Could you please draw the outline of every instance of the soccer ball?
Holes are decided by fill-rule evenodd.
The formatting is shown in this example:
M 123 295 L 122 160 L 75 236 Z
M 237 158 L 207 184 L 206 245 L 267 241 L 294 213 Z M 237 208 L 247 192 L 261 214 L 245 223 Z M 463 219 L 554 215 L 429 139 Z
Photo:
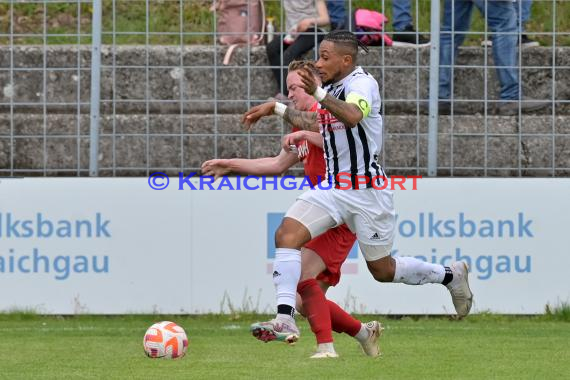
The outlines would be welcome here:
M 184 330 L 175 323 L 167 321 L 163 321 L 154 324 L 146 331 L 143 344 L 146 355 L 151 358 L 160 358 L 171 359 L 180 358 L 184 356 L 186 352 L 188 344 L 187 336 Z

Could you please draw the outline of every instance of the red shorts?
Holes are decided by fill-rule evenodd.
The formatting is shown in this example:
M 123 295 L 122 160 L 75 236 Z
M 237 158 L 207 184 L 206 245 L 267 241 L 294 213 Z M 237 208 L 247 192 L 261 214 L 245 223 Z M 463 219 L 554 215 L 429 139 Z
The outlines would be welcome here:
M 350 229 L 344 224 L 330 230 L 306 243 L 305 247 L 314 251 L 319 255 L 326 265 L 327 269 L 317 276 L 317 280 L 320 280 L 334 287 L 340 281 L 341 267 L 353 247 L 356 240 L 356 235 L 350 231 Z

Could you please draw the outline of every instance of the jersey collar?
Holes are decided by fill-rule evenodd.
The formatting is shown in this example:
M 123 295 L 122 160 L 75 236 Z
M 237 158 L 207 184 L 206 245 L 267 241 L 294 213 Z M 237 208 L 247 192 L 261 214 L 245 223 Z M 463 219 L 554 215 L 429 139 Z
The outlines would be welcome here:
M 332 84 L 331 87 L 333 88 L 337 87 L 341 85 L 357 72 L 363 72 L 361 66 L 356 66 L 354 70 L 345 77 L 342 79 Z

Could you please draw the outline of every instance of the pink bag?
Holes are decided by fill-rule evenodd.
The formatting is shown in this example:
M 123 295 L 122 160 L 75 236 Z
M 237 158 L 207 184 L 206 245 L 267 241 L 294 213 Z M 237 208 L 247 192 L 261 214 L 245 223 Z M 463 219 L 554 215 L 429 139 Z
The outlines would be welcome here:
M 389 22 L 388 18 L 381 13 L 366 9 L 356 9 L 354 16 L 356 30 L 355 33 L 360 41 L 366 45 L 373 46 L 377 46 L 382 45 L 382 40 L 384 41 L 384 45 L 388 46 L 392 46 L 392 39 L 383 32 L 383 28 L 385 23 Z

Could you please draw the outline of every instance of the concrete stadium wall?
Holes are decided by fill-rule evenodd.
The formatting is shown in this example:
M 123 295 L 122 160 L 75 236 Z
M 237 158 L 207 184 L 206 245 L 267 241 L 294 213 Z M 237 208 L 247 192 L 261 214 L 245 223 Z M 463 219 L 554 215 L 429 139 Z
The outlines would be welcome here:
M 178 47 L 152 47 L 148 50 L 143 46 L 103 48 L 101 95 L 102 103 L 100 162 L 102 176 L 113 174 L 112 166 L 120 167 L 114 175 L 144 175 L 146 166 L 168 168 L 197 168 L 202 161 L 214 156 L 214 142 L 219 157 L 247 156 L 249 146 L 253 157 L 277 153 L 282 124 L 277 119 L 269 120 L 248 135 L 241 130 L 238 117 L 252 102 L 264 100 L 277 92 L 263 47 L 236 49 L 230 66 L 220 66 L 226 47 L 187 46 L 182 50 Z M 46 169 L 54 175 L 63 169 L 88 168 L 88 152 L 90 71 L 90 46 L 48 46 L 45 52 L 41 46 L 14 47 L 12 58 L 8 46 L 0 49 L 0 169 Z M 556 104 L 554 120 L 551 107 L 538 114 L 519 117 L 488 116 L 486 130 L 482 102 L 471 102 L 470 115 L 440 117 L 439 166 L 441 175 L 447 175 L 452 165 L 454 175 L 483 175 L 482 167 L 499 168 L 486 173 L 500 176 L 519 175 L 518 170 L 501 169 L 521 166 L 523 175 L 549 175 L 548 170 L 533 170 L 537 168 L 557 168 L 557 175 L 570 175 L 570 136 L 558 136 L 554 139 L 547 134 L 569 132 L 570 104 Z M 414 174 L 417 167 L 426 168 L 428 117 L 419 114 L 416 100 L 418 96 L 416 82 L 419 74 L 419 99 L 426 99 L 428 94 L 429 49 L 376 48 L 361 59 L 361 64 L 369 69 L 383 85 L 386 120 L 386 166 Z M 568 100 L 570 96 L 570 48 L 540 48 L 522 50 L 523 71 L 523 94 L 533 99 L 552 99 L 553 89 L 555 100 Z M 477 68 L 456 69 L 455 94 L 458 99 L 485 99 L 484 70 Z M 492 66 L 492 54 L 486 54 L 483 48 L 461 48 L 458 65 L 481 65 L 486 61 Z M 487 99 L 497 99 L 498 87 L 493 68 L 487 71 Z M 151 101 L 145 103 L 147 81 Z M 10 106 L 10 99 L 28 104 Z M 553 79 L 553 55 L 558 68 Z M 216 126 L 213 112 L 219 113 Z M 10 74 L 11 60 L 16 70 Z M 485 139 L 484 132 L 494 135 Z M 519 147 L 519 133 L 523 134 Z M 44 79 L 44 53 L 46 74 Z M 453 144 L 450 135 L 453 127 Z
M 250 142 L 252 158 L 278 154 L 281 137 L 264 135 L 270 133 L 280 134 L 282 128 L 276 116 L 259 124 L 250 136 L 242 132 L 239 124 L 240 114 L 218 115 L 219 133 L 228 133 L 232 135 L 206 136 L 202 134 L 214 132 L 214 115 L 186 115 L 182 119 L 177 115 L 152 115 L 149 122 L 150 135 L 146 136 L 146 116 L 137 114 L 115 116 L 115 132 L 121 134 L 113 139 L 113 116 L 102 116 L 99 161 L 102 176 L 112 175 L 113 161 L 118 168 L 113 174 L 122 176 L 146 176 L 147 153 L 150 168 L 183 168 L 187 171 L 197 169 L 202 162 L 215 156 L 214 142 L 218 143 L 218 158 L 248 157 L 248 138 Z M 439 175 L 449 175 L 452 158 L 455 175 L 484 175 L 485 158 L 484 151 L 487 144 L 487 166 L 493 168 L 487 171 L 488 176 L 518 176 L 519 149 L 523 176 L 550 176 L 551 172 L 537 168 L 550 168 L 554 157 L 557 176 L 570 176 L 570 136 L 560 136 L 555 139 L 548 135 L 552 130 L 552 115 L 524 116 L 520 149 L 516 117 L 489 117 L 487 130 L 494 135 L 486 138 L 484 124 L 480 116 L 461 115 L 453 117 L 453 129 L 456 134 L 451 145 L 451 117 L 440 116 L 440 134 L 438 144 Z M 36 114 L 17 114 L 14 121 L 14 131 L 18 138 L 14 139 L 14 168 L 19 170 L 47 168 L 48 175 L 56 175 L 64 169 L 88 169 L 89 139 L 89 115 L 51 114 L 45 119 L 47 133 L 45 158 L 42 152 L 44 141 L 43 133 L 44 116 Z M 419 116 L 419 132 L 416 125 L 417 115 L 386 115 L 385 165 L 393 174 L 416 174 L 416 167 L 427 168 L 427 116 Z M 0 114 L 0 168 L 10 168 L 9 114 Z M 556 116 L 556 133 L 568 133 L 569 116 Z M 175 176 L 179 169 L 161 170 Z M 80 145 L 80 161 L 78 165 L 78 141 Z M 24 171 L 21 175 L 35 175 Z M 50 138 L 54 135 L 67 137 Z M 477 134 L 467 136 L 460 133 Z

